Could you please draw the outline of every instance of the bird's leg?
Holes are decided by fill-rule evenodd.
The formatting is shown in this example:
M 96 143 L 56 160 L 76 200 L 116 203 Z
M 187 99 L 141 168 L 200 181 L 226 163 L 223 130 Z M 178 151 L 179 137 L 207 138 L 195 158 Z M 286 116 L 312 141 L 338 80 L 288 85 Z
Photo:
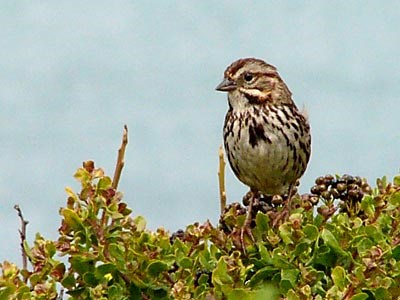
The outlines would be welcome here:
M 279 225 L 281 221 L 286 219 L 288 216 L 290 212 L 291 208 L 291 201 L 292 197 L 296 194 L 297 190 L 296 186 L 295 185 L 291 185 L 289 189 L 287 199 L 281 211 L 277 215 L 275 219 L 273 221 L 273 227 L 275 227 Z
M 240 239 L 243 251 L 245 251 L 246 246 L 244 240 L 244 235 L 246 234 L 250 237 L 253 242 L 255 242 L 251 229 L 252 217 L 252 213 L 254 202 L 258 201 L 259 193 L 252 190 L 250 192 L 249 203 L 247 208 L 247 212 L 245 221 L 243 227 L 241 228 Z

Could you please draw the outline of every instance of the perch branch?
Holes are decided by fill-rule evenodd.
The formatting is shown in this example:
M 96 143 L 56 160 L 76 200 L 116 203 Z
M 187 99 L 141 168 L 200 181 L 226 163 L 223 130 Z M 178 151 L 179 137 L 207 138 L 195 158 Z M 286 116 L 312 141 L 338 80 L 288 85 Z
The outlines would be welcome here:
M 219 163 L 218 178 L 219 184 L 220 202 L 220 206 L 221 214 L 222 214 L 226 205 L 227 200 L 225 186 L 225 166 L 226 164 L 224 158 L 224 152 L 221 145 L 219 148 Z
M 128 129 L 127 125 L 124 125 L 124 129 L 123 134 L 121 146 L 118 151 L 118 156 L 116 165 L 114 173 L 112 187 L 115 189 L 117 189 L 119 182 L 122 170 L 124 166 L 125 161 L 124 160 L 125 152 L 128 141 Z
M 15 205 L 14 206 L 15 211 L 16 210 L 21 222 L 21 229 L 19 229 L 19 231 L 21 242 L 20 247 L 21 245 L 21 251 L 22 259 L 23 269 L 27 270 L 27 256 L 24 247 L 24 243 L 26 239 L 26 229 L 27 225 L 29 222 L 23 218 L 22 212 L 18 204 Z

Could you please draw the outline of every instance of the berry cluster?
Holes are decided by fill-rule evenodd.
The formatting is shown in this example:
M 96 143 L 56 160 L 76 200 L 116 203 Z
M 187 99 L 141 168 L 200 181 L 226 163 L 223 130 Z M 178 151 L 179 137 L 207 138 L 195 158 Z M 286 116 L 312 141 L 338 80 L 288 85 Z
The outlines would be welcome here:
M 253 200 L 252 215 L 256 215 L 259 210 L 263 213 L 267 213 L 266 212 L 271 210 L 272 208 L 271 204 L 276 205 L 276 201 L 274 200 L 273 202 L 273 197 L 260 195 L 257 195 L 255 199 Z M 250 203 L 250 197 L 252 197 L 251 193 L 247 193 L 243 198 L 242 202 L 245 207 L 248 207 Z M 278 196 L 280 199 L 280 205 L 283 202 L 282 197 Z
M 184 240 L 185 236 L 185 234 L 184 230 L 180 229 L 177 230 L 177 231 L 173 233 L 170 237 L 170 243 L 173 244 L 176 239 Z
M 340 177 L 335 177 L 329 174 L 330 175 L 322 176 L 318 177 L 315 181 L 316 185 L 311 188 L 311 193 L 320 196 L 328 201 L 332 200 L 339 199 L 346 202 L 358 202 L 362 199 L 364 194 L 371 194 L 372 190 L 366 180 L 358 176 L 352 176 L 346 174 Z

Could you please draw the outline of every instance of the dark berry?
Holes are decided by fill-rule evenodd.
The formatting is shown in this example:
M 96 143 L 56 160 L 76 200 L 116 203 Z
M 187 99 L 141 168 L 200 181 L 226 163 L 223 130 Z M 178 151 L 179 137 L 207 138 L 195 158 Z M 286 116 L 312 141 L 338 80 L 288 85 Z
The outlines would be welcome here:
M 324 184 L 325 182 L 325 177 L 321 176 L 317 178 L 316 179 L 315 181 L 316 185 Z
M 178 230 L 171 235 L 170 239 L 170 243 L 173 244 L 176 239 L 178 239 L 183 240 L 184 238 L 185 232 L 181 229 Z
M 331 194 L 330 191 L 326 190 L 322 192 L 321 195 L 323 198 L 327 199 L 327 200 L 331 198 Z
M 338 183 L 336 187 L 336 189 L 339 190 L 337 191 L 341 193 L 343 192 L 347 189 L 347 185 L 344 183 Z
M 330 189 L 331 194 L 334 199 L 338 199 L 340 197 L 340 193 L 339 192 L 336 188 L 331 188 L 333 189 Z
M 350 184 L 355 182 L 355 180 L 353 176 L 346 174 L 342 176 L 342 178 L 346 183 Z
M 310 190 L 312 194 L 320 195 L 318 194 L 320 194 L 319 189 L 317 185 L 313 186 L 312 186 L 311 190 Z
M 278 195 L 274 195 L 272 198 L 271 203 L 275 205 L 281 205 L 283 202 L 283 200 L 282 196 Z

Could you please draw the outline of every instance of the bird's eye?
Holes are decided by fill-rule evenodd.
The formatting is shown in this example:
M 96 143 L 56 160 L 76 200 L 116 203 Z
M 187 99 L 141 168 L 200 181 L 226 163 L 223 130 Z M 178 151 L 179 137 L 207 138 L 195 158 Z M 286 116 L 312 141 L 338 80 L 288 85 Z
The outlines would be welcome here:
M 250 82 L 253 78 L 253 74 L 249 73 L 245 73 L 244 76 L 244 80 L 248 82 Z

